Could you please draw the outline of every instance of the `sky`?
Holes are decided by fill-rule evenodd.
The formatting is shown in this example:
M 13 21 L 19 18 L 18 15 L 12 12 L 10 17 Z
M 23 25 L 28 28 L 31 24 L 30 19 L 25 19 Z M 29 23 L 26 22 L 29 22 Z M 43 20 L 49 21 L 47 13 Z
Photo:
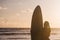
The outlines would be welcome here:
M 51 28 L 60 28 L 60 0 L 0 0 L 0 28 L 30 28 L 31 27 L 31 23 L 32 15 L 34 10 L 37 5 L 40 5 L 42 11 L 43 21 L 44 24 L 44 21 L 49 21 Z

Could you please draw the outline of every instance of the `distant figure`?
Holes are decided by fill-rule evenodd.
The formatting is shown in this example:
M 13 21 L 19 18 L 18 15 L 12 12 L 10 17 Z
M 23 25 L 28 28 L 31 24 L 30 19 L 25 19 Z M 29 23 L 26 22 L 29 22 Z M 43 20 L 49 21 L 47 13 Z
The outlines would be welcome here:
M 39 5 L 35 8 L 35 9 L 33 13 L 31 25 L 31 40 L 42 40 L 43 38 L 42 34 L 43 36 L 43 22 L 41 9 Z
M 43 40 L 51 40 L 49 39 L 50 33 L 51 31 L 50 26 L 48 21 L 45 21 L 44 26 L 43 37 L 44 37 Z

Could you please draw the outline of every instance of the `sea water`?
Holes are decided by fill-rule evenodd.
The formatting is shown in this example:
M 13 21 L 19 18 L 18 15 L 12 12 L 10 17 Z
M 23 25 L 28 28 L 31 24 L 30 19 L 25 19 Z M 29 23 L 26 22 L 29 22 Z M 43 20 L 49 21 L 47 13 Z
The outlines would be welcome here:
M 30 33 L 30 29 L 26 28 L 0 28 L 0 40 L 30 40 L 31 38 Z
M 31 38 L 30 29 L 28 28 L 18 28 L 20 29 L 16 28 L 18 29 L 14 28 L 0 28 L 0 40 L 31 40 Z M 60 40 L 60 29 L 58 28 L 53 28 L 55 29 L 51 29 L 51 33 L 49 38 L 51 39 L 49 40 Z
M 60 40 L 60 28 L 52 28 L 51 31 L 50 38 L 49 36 L 50 40 Z

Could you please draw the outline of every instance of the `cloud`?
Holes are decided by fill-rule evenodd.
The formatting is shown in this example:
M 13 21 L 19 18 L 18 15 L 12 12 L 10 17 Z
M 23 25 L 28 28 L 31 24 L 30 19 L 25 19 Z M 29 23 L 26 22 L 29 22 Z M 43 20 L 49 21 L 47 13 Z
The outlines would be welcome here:
M 2 8 L 3 7 L 0 7 L 0 11 Z
M 19 18 L 20 14 L 21 13 L 16 13 L 16 17 L 17 15 Z
M 31 9 L 27 9 L 26 11 L 31 13 L 32 12 L 34 11 Z
M 3 7 L 0 6 L 0 10 L 5 10 L 9 8 Z
M 32 13 L 34 11 L 31 9 L 24 9 L 26 10 L 21 10 L 21 13 Z
M 4 8 L 2 9 L 6 9 L 8 8 Z

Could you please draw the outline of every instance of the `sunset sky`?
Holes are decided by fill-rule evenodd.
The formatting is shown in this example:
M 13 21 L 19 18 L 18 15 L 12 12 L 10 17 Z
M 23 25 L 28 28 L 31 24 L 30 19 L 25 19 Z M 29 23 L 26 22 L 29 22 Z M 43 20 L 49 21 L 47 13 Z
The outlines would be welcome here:
M 21 28 L 25 27 L 23 28 L 30 27 L 31 27 L 31 23 L 32 15 L 34 10 L 37 5 L 40 5 L 42 11 L 43 19 L 43 23 L 45 20 L 49 21 L 51 27 L 57 27 L 55 28 L 60 27 L 60 0 L 0 0 L 0 27 L 5 28 L 7 27 L 8 28 L 12 27 L 11 28 L 17 27 L 15 28 Z

